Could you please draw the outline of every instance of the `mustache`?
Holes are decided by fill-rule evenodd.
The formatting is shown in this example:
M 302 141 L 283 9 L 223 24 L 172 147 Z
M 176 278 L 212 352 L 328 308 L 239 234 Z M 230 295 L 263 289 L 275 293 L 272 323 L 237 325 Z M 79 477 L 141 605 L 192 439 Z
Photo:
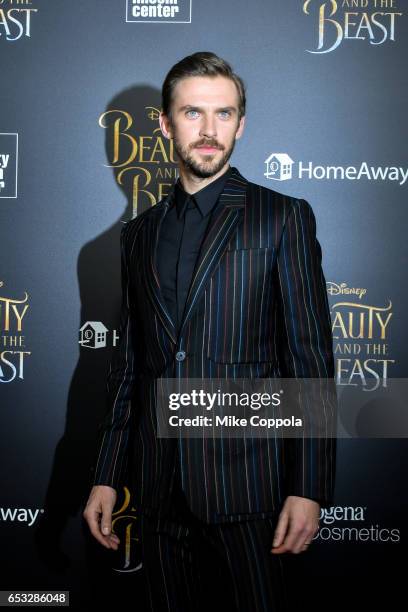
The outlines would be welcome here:
M 205 146 L 212 147 L 222 150 L 225 148 L 216 141 L 212 140 L 202 140 L 195 143 L 190 147 L 192 148 L 196 148 L 201 146 Z

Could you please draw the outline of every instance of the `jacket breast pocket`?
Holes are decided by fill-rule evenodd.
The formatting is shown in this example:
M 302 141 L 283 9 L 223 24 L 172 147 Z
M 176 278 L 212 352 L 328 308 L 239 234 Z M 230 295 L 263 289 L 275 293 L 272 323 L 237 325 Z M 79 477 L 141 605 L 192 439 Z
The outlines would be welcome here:
M 218 266 L 209 281 L 207 311 L 207 357 L 214 361 L 222 363 L 254 363 L 274 360 L 273 332 L 273 272 L 276 250 L 272 247 L 261 248 L 235 249 L 225 251 Z

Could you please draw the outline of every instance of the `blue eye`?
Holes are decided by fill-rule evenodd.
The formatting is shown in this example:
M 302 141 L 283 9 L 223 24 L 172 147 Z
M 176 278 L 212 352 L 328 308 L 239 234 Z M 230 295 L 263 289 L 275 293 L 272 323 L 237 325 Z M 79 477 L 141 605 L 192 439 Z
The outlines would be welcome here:
M 192 109 L 192 110 L 187 111 L 186 114 L 190 116 L 192 116 L 191 113 L 198 113 L 198 111 Z

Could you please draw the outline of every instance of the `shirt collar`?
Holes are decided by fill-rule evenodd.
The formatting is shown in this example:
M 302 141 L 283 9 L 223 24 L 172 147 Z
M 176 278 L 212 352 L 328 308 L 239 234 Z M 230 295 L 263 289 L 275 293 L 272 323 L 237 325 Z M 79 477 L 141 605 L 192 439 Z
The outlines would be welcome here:
M 200 212 L 203 217 L 209 214 L 217 201 L 224 188 L 226 182 L 231 172 L 231 166 L 229 166 L 227 170 L 219 177 L 214 181 L 209 184 L 195 193 L 191 194 L 187 193 L 182 186 L 180 179 L 178 177 L 175 188 L 175 198 L 177 214 L 179 220 L 183 215 L 190 199 L 193 198 Z

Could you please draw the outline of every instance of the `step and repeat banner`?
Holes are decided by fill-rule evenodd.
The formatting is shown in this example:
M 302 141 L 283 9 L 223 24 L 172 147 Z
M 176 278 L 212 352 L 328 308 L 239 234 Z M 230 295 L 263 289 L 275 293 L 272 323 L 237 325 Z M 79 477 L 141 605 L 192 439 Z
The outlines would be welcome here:
M 93 607 L 101 602 L 147 611 L 139 537 L 139 514 L 128 488 L 119 491 L 113 526 L 123 542 L 117 552 L 102 549 L 88 534 L 81 515 L 90 489 L 90 470 L 94 457 L 97 426 L 106 409 L 105 385 L 109 359 L 117 347 L 120 298 L 119 236 L 123 223 L 157 203 L 168 191 L 178 175 L 172 144 L 161 135 L 158 122 L 162 81 L 172 65 L 194 51 L 210 50 L 229 61 L 247 85 L 247 123 L 243 138 L 237 144 L 231 161 L 248 180 L 308 201 L 315 212 L 332 319 L 337 381 L 344 398 L 355 385 L 365 385 L 367 398 L 390 380 L 407 376 L 407 197 L 408 173 L 406 108 L 407 100 L 408 9 L 405 0 L 255 0 L 86 0 L 0 0 L 0 368 L 1 478 L 0 503 L 1 561 L 0 589 L 70 590 L 70 607 Z M 322 511 L 320 529 L 308 553 L 289 558 L 294 577 L 292 597 L 297 604 L 316 609 L 380 609 L 380 603 L 404 595 L 402 569 L 407 552 L 408 448 L 404 437 L 372 438 L 343 400 L 341 419 L 350 436 L 339 440 L 335 505 Z

